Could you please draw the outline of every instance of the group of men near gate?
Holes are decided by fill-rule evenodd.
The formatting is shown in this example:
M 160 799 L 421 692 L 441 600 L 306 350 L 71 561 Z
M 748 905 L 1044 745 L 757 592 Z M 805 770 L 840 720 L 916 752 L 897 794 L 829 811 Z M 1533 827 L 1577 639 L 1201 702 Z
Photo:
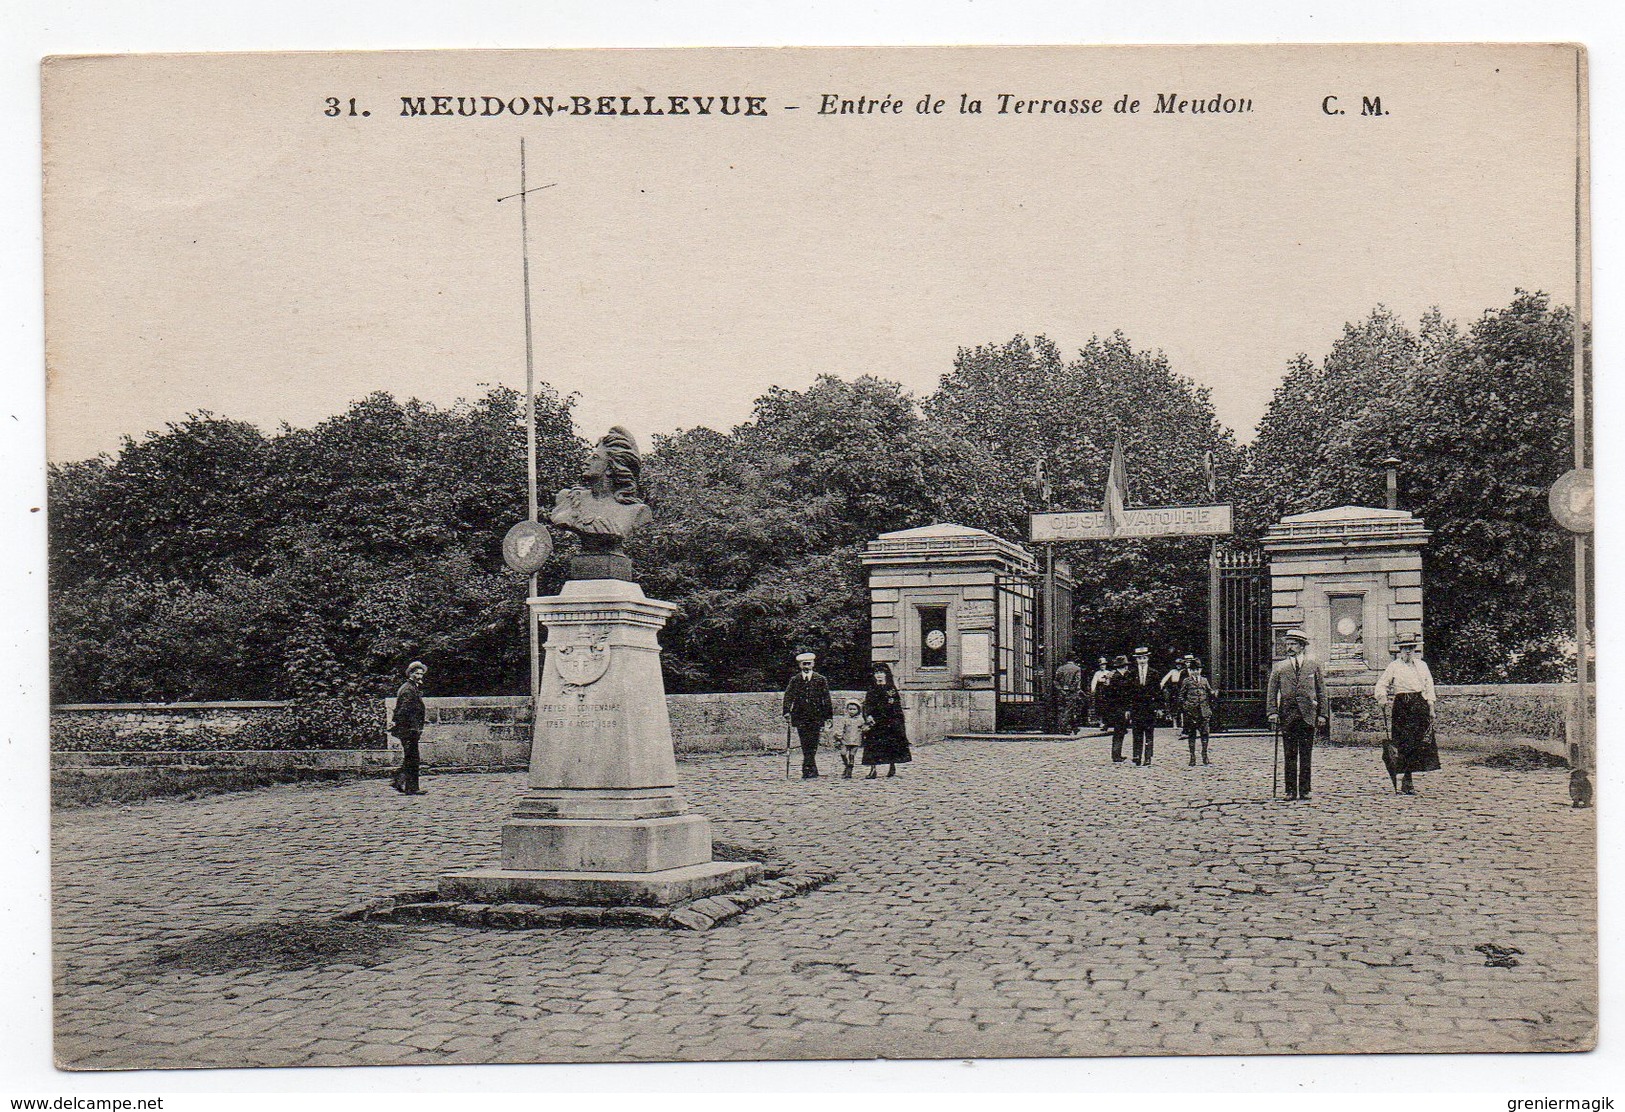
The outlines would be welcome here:
M 1199 741 L 1201 763 L 1210 764 L 1210 739 L 1217 708 L 1217 692 L 1203 670 L 1202 662 L 1191 654 L 1178 657 L 1168 672 L 1152 667 L 1149 648 L 1140 646 L 1129 655 L 1119 655 L 1110 663 L 1103 657 L 1085 689 L 1081 667 L 1071 659 L 1056 669 L 1055 680 L 1062 732 L 1077 733 L 1092 719 L 1112 735 L 1112 762 L 1117 763 L 1130 759 L 1124 752 L 1123 739 L 1132 735 L 1132 763 L 1137 766 L 1150 764 L 1154 756 L 1158 709 L 1165 706 L 1177 727 L 1182 727 L 1188 740 L 1190 765 L 1197 764 Z
M 1193 655 L 1178 656 L 1165 674 L 1151 666 L 1149 648 L 1142 646 L 1109 662 L 1103 656 L 1086 686 L 1081 667 L 1072 659 L 1057 668 L 1054 678 L 1062 732 L 1076 734 L 1091 720 L 1112 736 L 1111 760 L 1116 764 L 1131 759 L 1136 767 L 1153 761 L 1158 710 L 1165 706 L 1176 728 L 1182 728 L 1189 746 L 1189 764 L 1203 763 L 1210 764 L 1210 740 L 1216 717 L 1218 693 Z M 1317 734 L 1329 725 L 1330 713 L 1322 664 L 1308 656 L 1309 637 L 1295 628 L 1284 635 L 1286 655 L 1272 667 L 1266 690 L 1266 707 L 1270 724 L 1279 734 L 1287 801 L 1309 800 L 1312 788 L 1312 752 Z M 1405 635 L 1396 643 L 1397 655 L 1372 689 L 1389 725 L 1383 757 L 1397 792 L 1413 794 L 1413 773 L 1440 768 L 1432 728 L 1435 688 L 1428 667 L 1418 654 L 1420 639 Z M 1132 757 L 1125 755 L 1123 741 L 1132 735 Z

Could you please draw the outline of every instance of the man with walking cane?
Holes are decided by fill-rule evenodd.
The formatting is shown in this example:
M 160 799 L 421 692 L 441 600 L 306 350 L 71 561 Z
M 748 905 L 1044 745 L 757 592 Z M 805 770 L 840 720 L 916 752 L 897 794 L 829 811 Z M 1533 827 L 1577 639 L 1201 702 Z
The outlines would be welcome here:
M 792 726 L 799 737 L 802 754 L 802 779 L 817 778 L 816 752 L 821 733 L 834 716 L 830 690 L 826 679 L 814 670 L 816 655 L 808 651 L 796 655 L 798 670 L 791 678 L 784 693 L 783 714 L 787 724 L 787 777 L 789 765 L 790 731 Z
M 1275 664 L 1270 674 L 1266 696 L 1266 708 L 1278 745 L 1278 751 L 1284 756 L 1286 800 L 1306 800 L 1310 798 L 1312 751 L 1317 728 L 1329 722 L 1321 664 L 1305 656 L 1309 638 L 1300 630 L 1294 629 L 1285 634 L 1287 656 Z

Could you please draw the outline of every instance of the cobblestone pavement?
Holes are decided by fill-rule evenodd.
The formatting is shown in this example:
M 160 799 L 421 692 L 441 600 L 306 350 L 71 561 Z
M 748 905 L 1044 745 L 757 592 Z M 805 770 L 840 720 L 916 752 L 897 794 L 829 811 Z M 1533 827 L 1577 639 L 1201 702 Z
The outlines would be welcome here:
M 1270 741 L 1215 739 L 1215 766 L 1190 768 L 1168 738 L 1163 764 L 1111 766 L 1102 740 L 1075 742 L 955 742 L 922 748 L 897 780 L 786 782 L 776 757 L 703 758 L 680 766 L 691 804 L 714 820 L 717 840 L 770 849 L 790 862 L 840 870 L 832 884 L 704 932 L 589 929 L 517 932 L 438 925 L 376 925 L 382 954 L 279 971 L 262 963 L 206 975 L 150 966 L 154 949 L 266 922 L 314 924 L 362 898 L 422 886 L 444 871 L 495 864 L 502 815 L 524 782 L 517 774 L 430 777 L 430 796 L 403 798 L 376 781 L 61 813 L 54 822 L 58 1063 L 73 1068 L 564 1061 L 1218 1053 L 1583 1050 L 1595 1042 L 1596 975 L 1594 813 L 1569 809 L 1563 771 L 1511 772 L 1468 767 L 1457 752 L 1410 797 L 1392 795 L 1374 749 L 1317 749 L 1313 803 L 1270 803 Z M 1514 967 L 1486 967 L 1484 944 L 1522 951 Z

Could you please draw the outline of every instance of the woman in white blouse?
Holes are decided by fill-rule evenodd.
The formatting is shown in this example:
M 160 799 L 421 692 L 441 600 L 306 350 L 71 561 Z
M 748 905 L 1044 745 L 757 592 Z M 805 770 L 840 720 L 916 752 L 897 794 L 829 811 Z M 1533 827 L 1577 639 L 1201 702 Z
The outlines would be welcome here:
M 1391 777 L 1403 774 L 1402 782 L 1396 784 L 1396 790 L 1405 794 L 1414 794 L 1412 776 L 1414 772 L 1434 771 L 1440 768 L 1436 746 L 1431 731 L 1433 712 L 1436 696 L 1433 679 L 1426 662 L 1415 654 L 1420 640 L 1413 635 L 1405 635 L 1397 641 L 1398 657 L 1389 664 L 1374 688 L 1374 696 L 1387 709 L 1394 752 L 1392 759 L 1385 753 Z

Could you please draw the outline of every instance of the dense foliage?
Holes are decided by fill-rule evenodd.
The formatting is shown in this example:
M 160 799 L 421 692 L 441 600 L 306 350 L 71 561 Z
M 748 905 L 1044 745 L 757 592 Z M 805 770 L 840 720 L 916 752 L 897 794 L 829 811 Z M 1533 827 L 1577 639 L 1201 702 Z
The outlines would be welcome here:
M 376 393 L 311 429 L 284 428 L 274 435 L 205 413 L 123 446 L 118 455 L 50 469 L 52 690 L 57 702 L 258 699 L 392 693 L 407 659 L 431 660 L 440 691 L 522 691 L 526 672 L 521 580 L 502 566 L 502 533 L 525 513 L 523 396 L 498 388 L 477 401 L 445 409 Z M 585 449 L 574 433 L 569 402 L 546 390 L 538 399 L 537 422 L 543 489 L 553 490 L 576 475 Z
M 797 649 L 819 650 L 836 685 L 858 683 L 867 655 L 868 608 L 858 552 L 875 534 L 946 520 L 1022 539 L 1030 511 L 1099 505 L 1114 439 L 1122 438 L 1133 506 L 1231 500 L 1245 535 L 1288 513 L 1349 503 L 1381 505 L 1383 457 L 1404 459 L 1404 502 L 1435 530 L 1427 558 L 1429 656 L 1444 681 L 1553 678 L 1563 667 L 1572 594 L 1567 542 L 1546 517 L 1545 489 L 1569 465 L 1571 315 L 1538 294 L 1522 293 L 1463 332 L 1433 312 L 1413 332 L 1382 309 L 1347 329 L 1323 361 L 1293 360 L 1251 447 L 1241 450 L 1215 417 L 1208 391 L 1119 334 L 1093 339 L 1069 360 L 1043 336 L 960 350 L 936 392 L 918 401 L 886 379 L 822 377 L 803 392 L 775 388 L 759 399 L 750 420 L 726 432 L 700 427 L 655 440 L 644 467 L 655 522 L 631 547 L 647 592 L 680 605 L 662 641 L 672 691 L 776 688 Z M 94 459 L 50 469 L 53 694 L 59 702 L 324 697 L 390 694 L 407 660 L 426 659 L 434 691 L 468 694 L 524 690 L 523 582 L 501 565 L 500 537 L 524 512 L 523 397 L 501 388 L 447 409 L 375 393 L 317 427 L 263 432 L 204 412 Z M 1140 642 L 1186 648 L 1204 643 L 1206 542 L 1168 540 L 1062 546 L 1078 581 L 1074 650 L 1089 657 Z M 577 474 L 584 451 L 567 400 L 543 387 L 536 415 L 543 500 Z M 543 578 L 544 591 L 561 579 L 568 542 Z
M 978 446 L 926 420 L 898 385 L 865 375 L 850 383 L 826 375 L 803 393 L 775 388 L 758 400 L 752 420 L 724 435 L 702 427 L 660 440 L 647 465 L 656 524 L 637 542 L 634 552 L 646 590 L 682 607 L 663 638 L 670 687 L 675 691 L 772 689 L 783 684 L 796 650 L 818 651 L 833 683 L 859 684 L 868 660 L 868 602 L 858 551 L 878 533 L 949 519 L 992 524 L 1000 504 L 996 470 Z

